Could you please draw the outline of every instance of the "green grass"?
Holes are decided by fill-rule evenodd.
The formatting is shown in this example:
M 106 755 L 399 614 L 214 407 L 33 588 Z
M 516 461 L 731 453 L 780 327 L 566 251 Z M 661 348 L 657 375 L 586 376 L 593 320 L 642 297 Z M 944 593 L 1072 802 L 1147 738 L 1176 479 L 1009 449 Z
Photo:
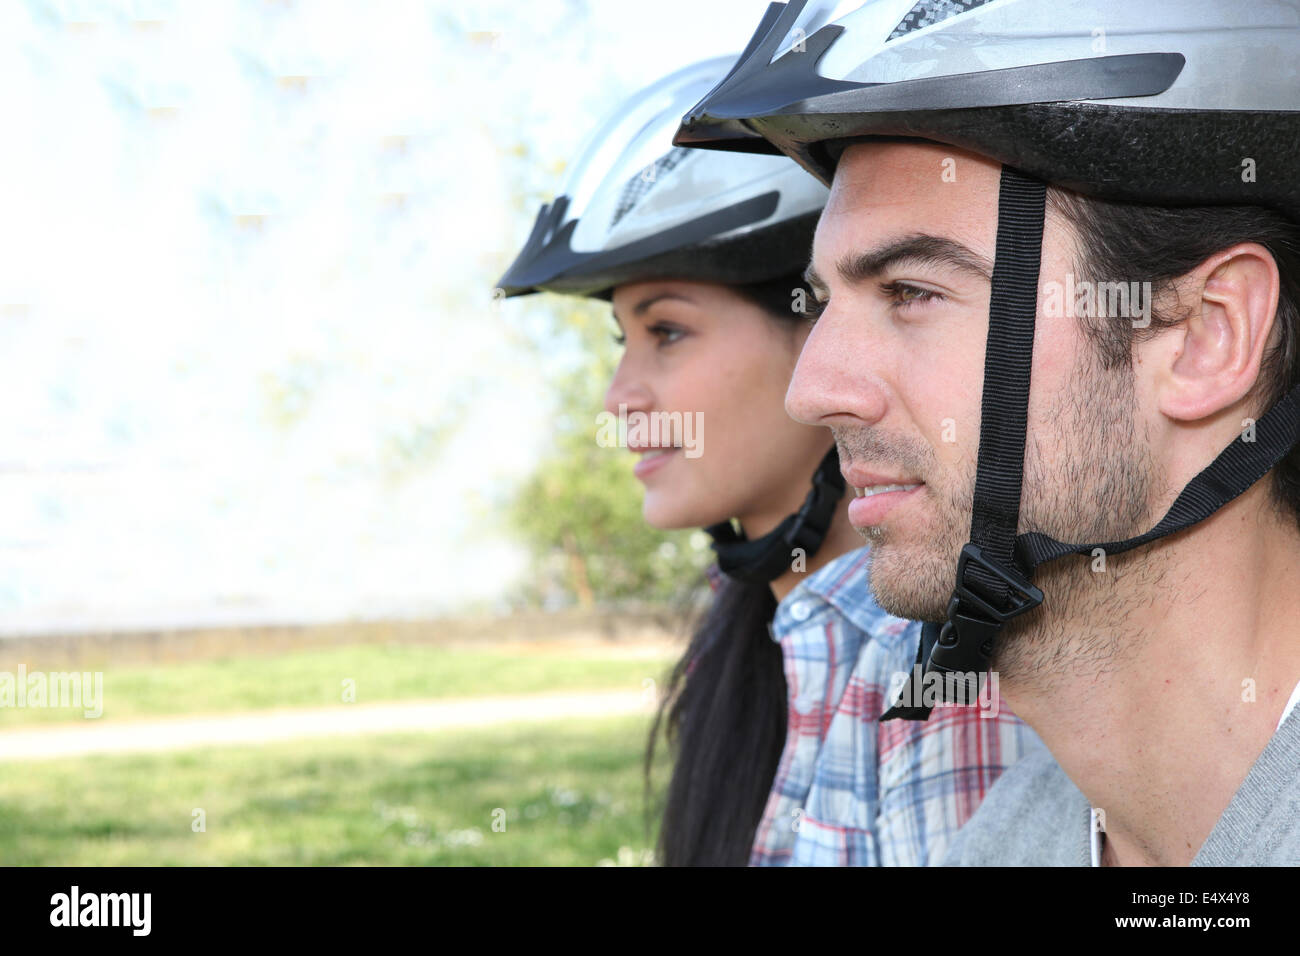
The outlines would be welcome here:
M 207 660 L 154 666 L 104 667 L 102 720 L 136 719 L 157 716 L 341 704 L 345 681 L 353 681 L 357 703 L 416 699 L 614 689 L 640 690 L 646 677 L 661 682 L 672 659 L 666 656 L 638 659 L 577 649 L 532 653 L 526 648 L 500 646 L 479 650 L 396 644 L 392 645 L 359 645 L 295 652 L 272 657 Z M 68 708 L 0 707 L 0 731 L 30 724 L 83 720 L 83 710 Z
M 454 733 L 392 735 L 150 755 L 84 757 L 19 765 L 0 763 L 0 865 L 347 865 L 351 864 L 592 865 L 604 860 L 635 859 L 647 848 L 640 766 L 648 724 L 643 716 L 582 722 L 551 722 Z M 205 832 L 192 831 L 195 808 L 205 811 Z M 505 832 L 493 831 L 494 810 L 504 809 Z M 662 788 L 667 776 L 660 765 L 655 786 Z

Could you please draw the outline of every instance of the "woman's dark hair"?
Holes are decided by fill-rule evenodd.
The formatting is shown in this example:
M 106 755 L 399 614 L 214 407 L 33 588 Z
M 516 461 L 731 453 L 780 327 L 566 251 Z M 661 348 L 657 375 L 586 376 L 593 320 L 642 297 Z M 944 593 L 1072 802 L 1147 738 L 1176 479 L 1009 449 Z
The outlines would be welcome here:
M 1247 241 L 1264 245 L 1276 262 L 1280 277 L 1274 346 L 1263 356 L 1256 396 L 1261 412 L 1271 407 L 1300 381 L 1300 225 L 1278 211 L 1258 206 L 1219 206 L 1173 207 L 1103 200 L 1052 187 L 1048 191 L 1049 206 L 1075 229 L 1077 268 L 1092 283 L 1150 283 L 1151 323 L 1142 329 L 1123 317 L 1085 316 L 1083 328 L 1106 369 L 1132 369 L 1134 343 L 1181 322 L 1186 316 L 1168 307 L 1177 280 L 1219 251 Z M 1272 469 L 1271 488 L 1273 504 L 1300 524 L 1300 449 L 1297 445 Z
M 787 719 L 787 693 L 782 652 L 770 629 L 777 602 L 768 584 L 747 583 L 724 577 L 683 654 L 672 671 L 650 733 L 645 759 L 646 793 L 651 794 L 651 773 L 658 736 L 662 728 L 674 759 L 659 832 L 657 858 L 662 866 L 742 866 L 748 863 L 757 825 L 761 820 L 785 742 Z M 794 275 L 763 283 L 729 288 L 791 327 L 804 319 L 796 307 L 809 293 L 800 276 Z

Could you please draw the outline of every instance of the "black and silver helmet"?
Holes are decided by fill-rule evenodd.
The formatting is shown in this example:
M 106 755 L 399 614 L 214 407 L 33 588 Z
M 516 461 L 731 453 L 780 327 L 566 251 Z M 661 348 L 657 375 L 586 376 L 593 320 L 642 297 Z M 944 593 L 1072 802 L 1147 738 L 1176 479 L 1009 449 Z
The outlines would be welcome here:
M 1070 545 L 1037 533 L 1017 534 L 1046 183 L 1105 199 L 1172 205 L 1236 204 L 1269 206 L 1300 223 L 1300 4 L 1278 0 L 1239 4 L 1185 0 L 1100 0 L 1067 4 L 1043 0 L 874 0 L 793 44 L 790 36 L 805 17 L 805 0 L 771 4 L 749 44 L 726 77 L 684 116 L 677 145 L 774 150 L 786 154 L 827 184 L 846 145 L 882 137 L 906 137 L 953 145 L 1003 163 L 986 356 L 979 453 L 970 540 L 961 553 L 946 621 L 926 626 L 919 655 L 933 672 L 982 672 L 989 666 L 994 640 L 1006 621 L 1039 606 L 1044 596 L 1031 582 L 1036 567 L 1067 554 L 1119 553 L 1191 526 L 1242 493 L 1278 463 L 1300 438 L 1300 385 L 1258 421 L 1254 441 L 1236 440 L 1187 485 L 1155 528 L 1127 541 Z M 926 718 L 929 708 L 895 708 L 888 716 Z
M 1300 5 L 1292 0 L 1264 0 L 1246 5 L 1188 0 L 1100 0 L 1066 5 L 1040 0 L 872 0 L 790 47 L 789 35 L 805 17 L 805 0 L 771 4 L 751 42 L 723 81 L 685 115 L 675 142 L 682 145 L 779 151 L 791 156 L 829 185 L 842 148 L 859 137 L 908 136 L 957 146 L 993 158 L 1030 176 L 1101 198 L 1171 204 L 1237 203 L 1273 205 L 1300 219 L 1300 63 Z M 1251 182 L 1240 176 L 1245 157 L 1270 172 Z
M 784 159 L 738 152 L 705 152 L 674 147 L 671 141 L 682 113 L 719 81 L 735 58 L 722 56 L 684 68 L 637 93 L 591 135 L 556 199 L 539 210 L 531 235 L 498 284 L 507 297 L 541 290 L 607 298 L 611 287 L 627 281 L 660 278 L 702 279 L 727 284 L 745 284 L 776 279 L 802 270 L 827 190 Z

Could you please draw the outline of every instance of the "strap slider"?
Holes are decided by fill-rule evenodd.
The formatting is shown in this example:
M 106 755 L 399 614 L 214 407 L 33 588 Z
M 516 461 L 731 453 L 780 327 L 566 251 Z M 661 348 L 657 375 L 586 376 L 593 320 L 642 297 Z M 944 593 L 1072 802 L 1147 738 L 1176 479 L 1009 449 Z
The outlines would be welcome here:
M 1038 607 L 1044 600 L 1043 592 L 1014 571 L 1008 571 L 987 559 L 979 547 L 968 542 L 963 548 L 958 561 L 956 587 L 948 611 L 948 618 L 950 623 L 959 610 L 975 610 L 999 626 L 1011 619 Z M 988 575 L 1001 582 L 1010 591 L 1011 607 L 1007 610 L 1001 610 L 993 603 L 994 597 L 988 594 L 967 575 L 972 565 L 976 565 Z

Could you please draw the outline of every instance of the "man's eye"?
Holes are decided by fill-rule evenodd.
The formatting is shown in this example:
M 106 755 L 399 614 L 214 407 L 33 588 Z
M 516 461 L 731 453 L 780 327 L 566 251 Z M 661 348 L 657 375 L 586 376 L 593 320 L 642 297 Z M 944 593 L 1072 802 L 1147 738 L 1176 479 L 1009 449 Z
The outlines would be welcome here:
M 804 301 L 804 308 L 802 313 L 805 319 L 811 323 L 815 323 L 827 309 L 829 305 L 829 300 L 819 300 L 815 298 Z
M 901 308 L 920 305 L 928 302 L 944 300 L 944 296 L 940 293 L 903 282 L 891 282 L 881 285 L 882 292 L 894 301 L 897 306 Z
M 622 346 L 626 344 L 626 335 L 620 331 L 621 332 L 611 333 L 614 342 L 618 345 Z

